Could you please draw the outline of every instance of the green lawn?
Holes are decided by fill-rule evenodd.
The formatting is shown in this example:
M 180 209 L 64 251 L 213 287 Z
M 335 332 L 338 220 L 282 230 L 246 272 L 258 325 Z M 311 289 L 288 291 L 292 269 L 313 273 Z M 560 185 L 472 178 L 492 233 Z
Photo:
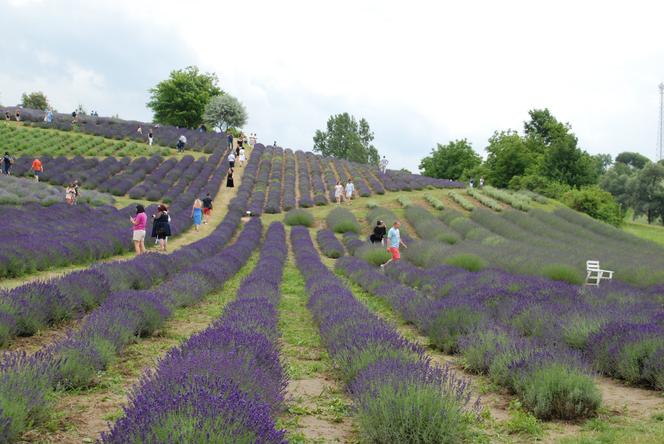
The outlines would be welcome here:
M 643 223 L 635 222 L 628 222 L 623 226 L 623 230 L 634 235 L 654 242 L 664 246 L 664 226 L 658 225 L 648 225 Z

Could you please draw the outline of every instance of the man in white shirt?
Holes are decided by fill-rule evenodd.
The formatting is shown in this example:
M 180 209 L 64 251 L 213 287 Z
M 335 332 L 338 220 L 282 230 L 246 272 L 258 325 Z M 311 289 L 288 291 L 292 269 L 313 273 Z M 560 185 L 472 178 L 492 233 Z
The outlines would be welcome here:
M 236 159 L 235 155 L 231 150 L 231 152 L 228 157 L 229 164 L 230 168 L 234 168 L 235 166 L 235 159 Z
M 384 155 L 383 157 L 380 161 L 380 169 L 381 173 L 385 173 L 387 165 L 388 165 L 388 161 Z
M 349 179 L 346 185 L 345 190 L 346 194 L 346 198 L 348 201 L 350 203 L 354 193 L 355 189 L 351 179 Z

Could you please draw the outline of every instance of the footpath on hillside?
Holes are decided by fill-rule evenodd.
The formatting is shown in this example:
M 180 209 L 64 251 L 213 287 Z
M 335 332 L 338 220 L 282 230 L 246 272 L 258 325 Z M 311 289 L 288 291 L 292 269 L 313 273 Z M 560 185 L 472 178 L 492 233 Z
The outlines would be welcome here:
M 200 231 L 195 231 L 193 227 L 168 241 L 168 247 L 169 253 L 175 251 L 208 235 L 220 224 L 227 212 L 228 205 L 235 196 L 242 181 L 244 167 L 235 168 L 234 183 L 234 188 L 227 188 L 224 179 L 213 202 L 213 212 L 207 225 L 201 225 Z M 0 281 L 0 289 L 8 290 L 30 282 L 50 280 L 72 272 L 89 268 L 93 264 L 88 263 L 55 268 L 16 278 Z M 136 256 L 133 252 L 123 253 L 93 262 L 95 263 L 113 262 L 127 260 Z M 155 251 L 154 239 L 146 237 L 146 248 L 150 251 Z M 247 150 L 248 159 L 251 155 L 252 148 Z M 127 236 L 132 234 L 128 225 Z

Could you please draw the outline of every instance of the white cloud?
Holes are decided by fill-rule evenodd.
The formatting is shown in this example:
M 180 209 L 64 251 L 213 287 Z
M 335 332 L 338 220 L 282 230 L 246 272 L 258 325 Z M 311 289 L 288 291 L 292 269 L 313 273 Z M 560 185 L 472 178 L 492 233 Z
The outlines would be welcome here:
M 216 2 L 140 1 L 122 0 L 102 5 L 71 1 L 79 19 L 93 24 L 122 19 L 138 29 L 132 38 L 148 41 L 153 32 L 167 30 L 169 37 L 181 41 L 188 56 L 168 59 L 173 70 L 195 62 L 205 70 L 218 72 L 222 87 L 245 103 L 251 117 L 247 128 L 266 138 L 296 148 L 310 149 L 313 130 L 324 127 L 328 115 L 345 111 L 367 118 L 375 131 L 377 147 L 393 159 L 392 165 L 414 168 L 436 143 L 466 137 L 481 152 L 493 130 L 520 129 L 529 109 L 548 106 L 558 118 L 571 123 L 583 147 L 593 153 L 637 150 L 653 158 L 655 151 L 658 103 L 657 84 L 664 79 L 664 47 L 659 35 L 664 4 L 649 2 L 571 2 L 481 1 L 453 2 L 339 1 L 335 2 L 273 1 Z M 95 72 L 99 77 L 86 79 L 97 86 L 86 91 L 106 90 L 108 98 L 124 91 L 122 116 L 145 118 L 145 84 L 139 91 L 128 76 L 114 85 L 116 74 L 90 65 L 84 57 L 67 54 L 67 47 L 56 47 L 48 50 Z M 119 52 L 132 54 L 136 49 L 126 37 L 104 34 L 82 36 L 102 43 L 117 37 Z M 143 53 L 123 70 L 139 74 L 146 65 Z M 155 83 L 169 73 L 162 68 L 148 77 Z M 42 6 L 21 6 L 38 17 Z M 159 41 L 149 40 L 149 45 L 161 46 Z

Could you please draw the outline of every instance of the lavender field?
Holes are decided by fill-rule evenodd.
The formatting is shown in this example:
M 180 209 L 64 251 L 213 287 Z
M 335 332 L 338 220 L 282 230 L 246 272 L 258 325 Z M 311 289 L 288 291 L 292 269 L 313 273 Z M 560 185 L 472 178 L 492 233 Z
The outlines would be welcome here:
M 195 153 L 175 156 L 160 152 L 70 156 L 32 150 L 13 164 L 14 176 L 27 176 L 35 153 L 48 166 L 39 185 L 27 178 L 3 177 L 0 197 L 12 190 L 19 198 L 0 203 L 0 280 L 20 280 L 0 293 L 0 442 L 205 443 L 492 443 L 559 442 L 563 443 L 664 442 L 664 250 L 659 246 L 535 196 L 494 189 L 467 192 L 463 183 L 431 179 L 395 170 L 382 173 L 375 168 L 294 149 L 257 144 L 247 149 L 248 162 L 235 168 L 235 188 L 226 187 L 228 145 L 221 135 L 190 134 Z M 130 216 L 136 203 L 143 203 L 150 217 L 161 203 L 169 204 L 175 249 L 132 256 Z M 108 143 L 126 139 L 136 144 L 135 122 L 84 118 L 73 128 L 70 117 L 57 115 L 54 126 L 74 136 L 94 134 Z M 368 236 L 379 219 L 390 225 L 401 220 L 402 260 L 378 268 L 389 256 L 383 244 L 369 245 Z M 585 260 L 596 259 L 616 274 L 598 287 L 584 286 Z M 210 223 L 195 231 L 191 214 L 193 201 L 209 193 L 214 204 Z M 75 179 L 94 197 L 73 207 L 57 200 L 58 191 Z M 353 179 L 358 196 L 337 206 L 333 185 Z M 169 147 L 177 139 L 175 129 L 164 127 L 159 143 Z M 25 112 L 30 126 L 45 126 L 42 114 Z

